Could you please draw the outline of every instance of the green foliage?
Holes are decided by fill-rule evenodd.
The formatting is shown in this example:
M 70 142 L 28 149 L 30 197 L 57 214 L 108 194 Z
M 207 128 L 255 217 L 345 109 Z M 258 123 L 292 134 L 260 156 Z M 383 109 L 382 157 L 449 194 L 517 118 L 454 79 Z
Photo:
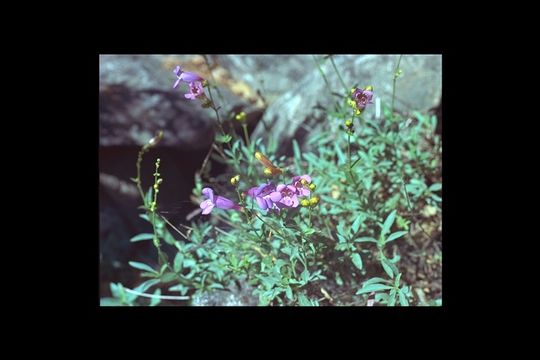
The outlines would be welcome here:
M 245 211 L 228 211 L 215 208 L 210 216 L 195 217 L 186 234 L 179 234 L 148 208 L 153 196 L 151 187 L 145 197 L 142 218 L 151 223 L 155 233 L 138 234 L 129 241 L 134 242 L 158 238 L 158 264 L 154 266 L 131 261 L 130 266 L 142 271 L 142 276 L 151 278 L 137 288 L 142 294 L 152 286 L 160 286 L 153 293 L 159 295 L 164 290 L 190 296 L 217 289 L 225 289 L 237 280 L 241 280 L 253 288 L 260 305 L 318 306 L 327 301 L 320 289 L 330 282 L 345 288 L 362 303 L 373 293 L 375 304 L 408 306 L 418 304 L 409 285 L 401 275 L 406 273 L 399 263 L 408 253 L 400 253 L 405 247 L 398 246 L 421 235 L 411 233 L 411 227 L 419 222 L 417 214 L 426 206 L 432 206 L 439 215 L 441 211 L 441 140 L 435 132 L 437 118 L 416 112 L 412 113 L 417 121 L 409 122 L 406 117 L 392 112 L 387 105 L 383 104 L 384 119 L 376 119 L 365 114 L 353 118 L 355 134 L 347 134 L 340 129 L 345 119 L 351 118 L 351 109 L 344 106 L 329 114 L 325 122 L 309 133 L 302 148 L 295 138 L 291 141 L 292 157 L 279 156 L 277 139 L 253 139 L 248 146 L 242 136 L 216 135 L 216 141 L 220 151 L 212 155 L 213 159 L 227 165 L 229 171 L 214 178 L 197 173 L 193 195 L 202 200 L 201 189 L 210 185 L 217 193 L 244 205 Z M 287 170 L 272 180 L 276 183 L 288 183 L 293 175 L 309 174 L 317 188 L 311 193 L 321 199 L 316 206 L 301 206 L 278 213 L 261 211 L 252 199 L 239 196 L 242 192 L 267 181 L 262 165 L 253 158 L 256 151 L 260 151 L 276 166 Z M 102 305 L 135 305 L 137 297 L 126 292 L 121 284 L 111 284 L 112 298 L 102 299 Z M 173 247 L 177 253 L 169 261 L 160 250 L 161 245 Z M 239 192 L 228 181 L 236 174 L 240 175 Z M 150 306 L 159 305 L 159 300 L 151 299 Z

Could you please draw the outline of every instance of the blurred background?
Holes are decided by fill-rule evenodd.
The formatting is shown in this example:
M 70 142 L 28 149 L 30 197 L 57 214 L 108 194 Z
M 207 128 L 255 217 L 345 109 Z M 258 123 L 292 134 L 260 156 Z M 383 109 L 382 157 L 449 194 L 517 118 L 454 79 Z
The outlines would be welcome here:
M 181 90 L 171 88 L 176 78 L 172 70 L 179 64 L 183 70 L 195 72 L 220 87 L 215 101 L 223 107 L 220 111 L 225 118 L 228 113 L 247 112 L 251 138 L 265 137 L 272 133 L 280 140 L 282 153 L 288 153 L 291 137 L 301 142 L 304 123 L 315 124 L 324 121 L 326 112 L 335 102 L 335 94 L 344 90 L 329 61 L 322 55 L 103 55 L 99 58 L 99 92 L 100 134 L 99 166 L 100 256 L 100 296 L 110 296 L 109 282 L 120 282 L 133 288 L 137 283 L 137 272 L 128 266 L 128 261 L 153 262 L 157 256 L 150 241 L 131 243 L 129 239 L 140 232 L 151 232 L 151 226 L 139 217 L 140 196 L 131 178 L 136 176 L 136 162 L 138 150 L 160 130 L 164 130 L 164 138 L 142 163 L 142 181 L 145 188 L 152 184 L 153 162 L 157 156 L 161 158 L 163 182 L 160 194 L 160 205 L 172 223 L 188 223 L 186 216 L 199 207 L 190 201 L 195 172 L 200 168 L 214 137 L 214 114 L 212 110 L 201 108 L 199 102 L 186 100 Z M 413 111 L 428 112 L 437 114 L 439 130 L 442 123 L 440 106 L 442 91 L 442 55 L 404 55 L 400 66 L 404 74 L 399 80 L 396 93 L 396 110 L 406 114 Z M 389 100 L 392 95 L 392 78 L 398 55 L 333 55 L 334 61 L 346 83 L 360 86 L 373 85 L 377 96 Z M 219 172 L 219 166 L 213 163 L 212 172 Z

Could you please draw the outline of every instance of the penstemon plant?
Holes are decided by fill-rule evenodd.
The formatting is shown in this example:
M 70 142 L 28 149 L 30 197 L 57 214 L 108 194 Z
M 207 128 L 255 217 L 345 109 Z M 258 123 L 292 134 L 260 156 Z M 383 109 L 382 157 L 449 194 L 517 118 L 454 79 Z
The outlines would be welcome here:
M 126 288 L 121 284 L 111 284 L 115 305 L 156 305 L 165 300 L 187 305 L 196 294 L 212 291 L 226 291 L 232 283 L 240 281 L 251 288 L 260 305 L 291 305 L 308 306 L 331 305 L 441 305 L 440 298 L 429 303 L 417 297 L 400 264 L 401 259 L 411 257 L 419 243 L 432 241 L 434 231 L 423 215 L 426 211 L 441 217 L 441 139 L 436 133 L 437 117 L 413 112 L 415 121 L 394 111 L 394 99 L 397 79 L 402 75 L 399 59 L 394 72 L 392 97 L 389 105 L 377 98 L 377 107 L 382 107 L 382 117 L 366 116 L 367 110 L 375 106 L 376 90 L 371 85 L 347 87 L 331 55 L 327 56 L 346 91 L 334 111 L 328 112 L 327 121 L 308 135 L 302 148 L 296 140 L 292 140 L 293 157 L 277 156 L 277 141 L 270 136 L 267 140 L 249 138 L 245 112 L 221 114 L 212 92 L 216 87 L 207 79 L 176 66 L 174 88 L 187 86 L 186 101 L 197 101 L 214 112 L 218 129 L 209 153 L 195 177 L 194 197 L 199 200 L 200 215 L 189 225 L 175 226 L 157 211 L 159 187 L 164 180 L 159 172 L 160 160 L 155 161 L 154 182 L 145 193 L 140 176 L 142 158 L 162 139 L 159 133 L 139 152 L 135 182 L 142 198 L 141 217 L 151 223 L 153 232 L 136 235 L 131 241 L 152 241 L 157 251 L 157 265 L 129 262 L 146 279 L 135 289 Z M 208 169 L 209 158 L 225 164 L 229 170 L 215 178 L 210 177 Z M 161 246 L 171 247 L 177 254 L 170 260 Z M 241 135 L 232 130 L 235 121 L 242 127 Z M 314 59 L 328 87 L 328 77 Z M 412 249 L 410 255 L 402 249 Z

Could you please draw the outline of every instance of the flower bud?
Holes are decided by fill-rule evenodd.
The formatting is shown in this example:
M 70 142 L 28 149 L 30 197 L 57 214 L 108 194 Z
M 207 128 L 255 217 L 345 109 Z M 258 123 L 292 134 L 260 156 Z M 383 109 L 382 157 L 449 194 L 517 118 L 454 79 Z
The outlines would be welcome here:
M 230 183 L 234 186 L 237 186 L 239 182 L 240 178 L 240 175 L 237 175 L 235 176 L 230 179 Z
M 303 199 L 304 200 L 301 200 L 300 204 L 302 205 L 300 206 L 306 207 L 310 205 L 310 201 L 307 199 Z
M 315 196 L 313 197 L 309 200 L 310 205 L 312 206 L 316 206 L 319 202 L 319 197 Z

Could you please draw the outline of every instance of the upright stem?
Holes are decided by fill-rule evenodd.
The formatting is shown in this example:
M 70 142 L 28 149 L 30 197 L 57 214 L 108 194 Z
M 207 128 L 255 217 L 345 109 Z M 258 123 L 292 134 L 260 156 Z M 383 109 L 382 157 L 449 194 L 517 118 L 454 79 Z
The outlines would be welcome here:
M 347 86 L 345 82 L 341 76 L 341 75 L 335 63 L 332 55 L 330 55 L 330 60 L 333 67 L 337 75 L 345 90 L 346 95 L 349 91 L 349 89 Z
M 402 55 L 400 55 L 398 61 L 394 70 L 393 85 L 392 93 L 391 110 L 391 115 L 393 120 L 394 114 L 394 105 L 395 95 L 396 81 L 398 77 L 397 73 L 399 69 L 399 66 L 401 61 Z

